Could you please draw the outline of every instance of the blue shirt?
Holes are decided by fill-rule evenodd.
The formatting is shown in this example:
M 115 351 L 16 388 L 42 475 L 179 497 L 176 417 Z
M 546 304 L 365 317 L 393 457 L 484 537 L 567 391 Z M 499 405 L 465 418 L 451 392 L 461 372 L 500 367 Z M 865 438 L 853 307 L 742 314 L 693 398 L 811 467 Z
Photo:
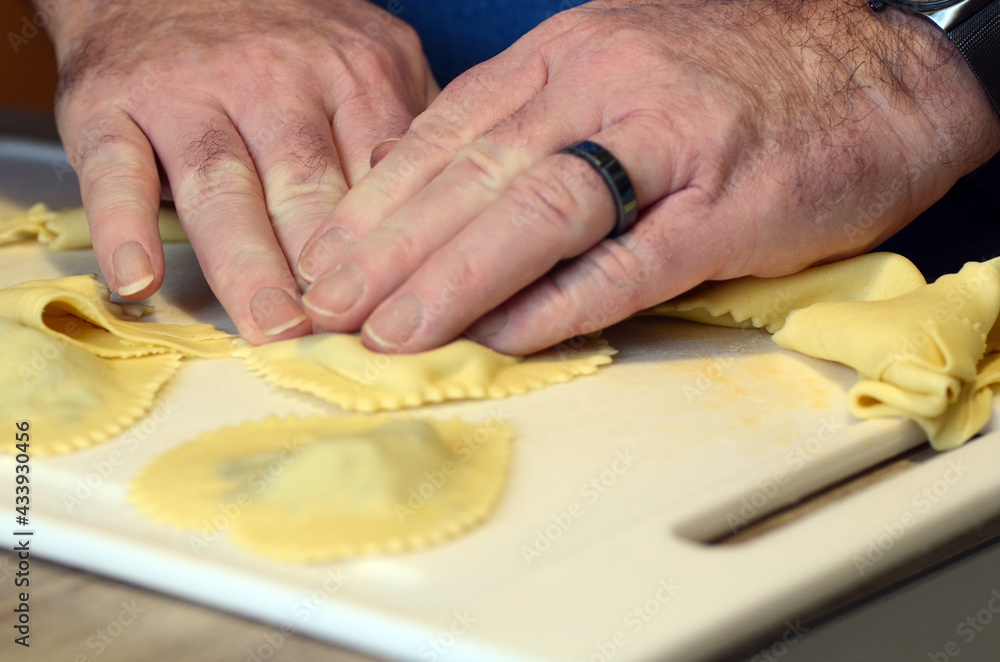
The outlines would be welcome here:
M 490 58 L 504 50 L 521 36 L 555 13 L 584 3 L 587 0 L 373 0 L 378 4 L 414 27 L 420 35 L 432 70 L 440 84 L 444 85 L 459 74 L 474 65 Z

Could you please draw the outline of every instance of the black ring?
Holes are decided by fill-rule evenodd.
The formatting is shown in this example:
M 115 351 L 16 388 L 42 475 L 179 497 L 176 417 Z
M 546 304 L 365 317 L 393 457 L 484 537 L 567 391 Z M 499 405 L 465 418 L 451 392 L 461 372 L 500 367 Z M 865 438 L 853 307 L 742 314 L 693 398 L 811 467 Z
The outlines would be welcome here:
M 592 141 L 584 141 L 576 145 L 563 149 L 560 153 L 572 154 L 581 158 L 591 165 L 602 176 L 612 195 L 617 209 L 617 217 L 615 225 L 607 237 L 617 237 L 629 230 L 637 222 L 638 208 L 635 190 L 631 181 L 623 166 L 607 149 Z

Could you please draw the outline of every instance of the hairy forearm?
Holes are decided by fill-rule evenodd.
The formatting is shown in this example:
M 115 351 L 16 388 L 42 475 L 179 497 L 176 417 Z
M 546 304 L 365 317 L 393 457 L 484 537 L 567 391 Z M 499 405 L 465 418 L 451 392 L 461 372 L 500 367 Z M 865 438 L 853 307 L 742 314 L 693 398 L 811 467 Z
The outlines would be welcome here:
M 914 109 L 923 113 L 936 128 L 939 136 L 938 146 L 941 161 L 959 168 L 963 175 L 979 166 L 1000 150 L 1000 118 L 979 82 L 957 48 L 937 26 L 923 17 L 896 10 L 888 10 L 871 16 L 878 37 L 872 45 L 872 54 L 893 77 L 900 94 L 912 100 Z M 886 103 L 891 104 L 897 99 L 887 96 Z
M 939 28 L 923 17 L 893 9 L 876 14 L 861 0 L 815 0 L 804 3 L 791 0 L 775 0 L 776 6 L 785 5 L 784 12 L 798 14 L 785 33 L 789 39 L 800 39 L 806 65 L 828 73 L 816 78 L 817 88 L 825 85 L 827 89 L 818 91 L 830 97 L 860 94 L 877 106 L 891 124 L 899 129 L 903 143 L 916 144 L 925 140 L 925 136 L 907 135 L 909 131 L 929 131 L 937 134 L 932 152 L 925 157 L 953 165 L 964 174 L 986 161 L 1000 149 L 1000 119 L 975 76 L 955 46 Z M 831 60 L 839 62 L 839 75 L 829 75 Z M 797 30 L 807 33 L 795 35 Z
M 745 93 L 764 98 L 758 112 L 780 131 L 774 135 L 790 156 L 798 153 L 802 171 L 812 175 L 787 182 L 804 197 L 814 194 L 819 207 L 833 209 L 862 190 L 887 201 L 878 217 L 886 216 L 885 228 L 899 228 L 945 194 L 956 180 L 986 162 L 1000 147 L 1000 120 L 977 80 L 955 46 L 928 20 L 894 9 L 876 15 L 860 0 L 754 0 L 736 5 L 721 0 L 718 6 L 729 7 L 728 28 L 746 35 L 747 52 L 772 53 L 770 59 L 751 62 L 728 54 L 729 68 L 751 66 L 742 75 L 756 83 Z M 885 173 L 896 171 L 888 180 Z

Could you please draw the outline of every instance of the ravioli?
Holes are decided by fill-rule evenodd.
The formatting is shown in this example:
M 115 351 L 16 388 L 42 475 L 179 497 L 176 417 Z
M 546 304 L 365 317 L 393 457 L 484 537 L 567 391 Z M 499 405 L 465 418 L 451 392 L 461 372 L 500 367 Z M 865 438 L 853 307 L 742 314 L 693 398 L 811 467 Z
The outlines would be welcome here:
M 211 431 L 156 458 L 139 473 L 131 485 L 129 497 L 140 511 L 159 521 L 197 532 L 188 539 L 197 552 L 219 533 L 228 532 L 232 542 L 264 556 L 287 561 L 318 562 L 359 555 L 419 549 L 452 538 L 485 518 L 494 509 L 507 479 L 512 432 L 498 417 L 475 425 L 456 420 L 442 421 L 390 418 L 381 415 L 271 419 Z
M 75 208 L 57 212 L 51 210 L 41 202 L 26 210 L 0 220 L 0 244 L 10 243 L 16 241 L 35 239 L 55 251 L 62 251 L 88 248 L 92 246 L 86 214 L 84 208 Z M 162 242 L 186 242 L 187 238 L 181 226 L 176 212 L 171 209 L 161 208 L 159 218 L 159 228 Z
M 506 356 L 469 340 L 460 339 L 437 349 L 414 354 L 392 355 L 377 353 L 365 347 L 357 335 L 325 333 L 252 347 L 241 347 L 233 355 L 245 357 L 251 369 L 275 385 L 309 393 L 347 409 L 364 412 L 399 409 L 452 400 L 507 397 L 596 372 L 599 366 L 609 363 L 615 351 L 601 338 L 588 338 L 576 349 L 566 344 L 526 358 Z
M 186 356 L 214 358 L 231 356 L 235 338 L 207 324 L 173 325 L 146 323 L 135 320 L 150 309 L 140 304 L 118 304 L 110 302 L 110 290 L 93 275 L 26 282 L 0 290 L 0 316 L 40 330 L 84 348 L 97 356 L 108 358 L 125 358 L 161 353 L 180 353 Z
M 181 357 L 177 354 L 164 354 L 131 359 L 103 359 L 68 341 L 0 317 L 0 333 L 4 340 L 4 350 L 0 355 L 0 424 L 12 430 L 16 421 L 29 420 L 33 431 L 31 445 L 32 453 L 39 456 L 59 454 L 87 447 L 115 435 L 142 417 L 152 404 L 156 391 L 177 371 Z M 4 451 L 11 452 L 11 445 L 3 445 Z

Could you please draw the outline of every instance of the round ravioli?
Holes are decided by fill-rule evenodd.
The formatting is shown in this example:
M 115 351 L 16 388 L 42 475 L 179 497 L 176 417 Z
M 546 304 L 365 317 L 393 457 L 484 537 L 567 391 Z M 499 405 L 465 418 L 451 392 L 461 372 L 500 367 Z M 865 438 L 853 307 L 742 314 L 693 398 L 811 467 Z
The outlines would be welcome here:
M 315 417 L 266 420 L 209 432 L 162 455 L 143 469 L 132 484 L 130 497 L 139 509 L 151 517 L 201 534 L 190 539 L 195 550 L 211 535 L 227 530 L 233 542 L 259 554 L 278 559 L 317 562 L 365 554 L 417 549 L 451 538 L 485 518 L 494 509 L 507 478 L 512 433 L 499 417 L 474 425 L 457 420 L 439 421 L 377 417 Z
M 347 409 L 365 412 L 392 410 L 451 400 L 497 398 L 524 393 L 550 384 L 569 381 L 576 376 L 595 373 L 600 365 L 609 364 L 615 351 L 601 338 L 587 338 L 574 345 L 567 343 L 526 358 L 504 355 L 469 340 L 460 339 L 436 349 L 419 353 L 390 355 L 375 352 L 365 347 L 357 335 L 324 333 L 259 346 L 239 348 L 233 355 L 245 357 L 250 368 L 275 385 L 312 394 Z
M 181 357 L 176 354 L 164 354 L 125 360 L 100 358 L 80 347 L 40 331 L 0 318 L 0 332 L 4 339 L 4 350 L 0 355 L 0 391 L 5 395 L 0 401 L 0 424 L 12 430 L 15 421 L 29 420 L 33 432 L 31 443 L 32 453 L 39 456 L 63 453 L 86 447 L 115 435 L 142 417 L 150 407 L 160 386 L 177 371 Z

